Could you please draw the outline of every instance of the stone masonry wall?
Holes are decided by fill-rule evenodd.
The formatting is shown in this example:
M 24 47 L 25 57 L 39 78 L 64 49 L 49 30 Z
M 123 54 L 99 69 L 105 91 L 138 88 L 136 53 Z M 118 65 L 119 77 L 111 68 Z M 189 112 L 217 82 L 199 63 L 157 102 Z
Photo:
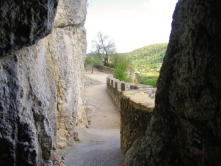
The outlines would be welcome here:
M 130 148 L 134 142 L 138 140 L 143 136 L 145 135 L 146 126 L 147 126 L 152 115 L 152 112 L 154 107 L 154 103 L 155 89 L 148 86 L 142 85 L 138 85 L 130 83 L 126 83 L 118 80 L 108 76 L 107 81 L 107 90 L 115 103 L 120 109 L 121 111 L 121 149 L 123 153 L 126 153 Z

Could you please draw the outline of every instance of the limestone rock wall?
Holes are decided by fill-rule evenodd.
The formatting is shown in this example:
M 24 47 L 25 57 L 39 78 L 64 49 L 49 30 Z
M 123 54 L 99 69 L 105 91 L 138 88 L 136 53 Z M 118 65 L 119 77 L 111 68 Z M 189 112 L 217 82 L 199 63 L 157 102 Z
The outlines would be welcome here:
M 57 0 L 39 1 L 27 1 L 29 0 L 14 1 L 8 0 L 10 1 L 0 1 L 0 58 L 0 142 L 0 165 L 6 165 L 10 166 L 19 165 L 52 165 L 51 156 L 51 152 L 55 144 L 53 135 L 56 133 L 56 118 L 54 110 L 56 107 L 56 90 L 51 78 L 46 69 L 45 52 L 44 46 L 41 44 L 20 50 L 17 49 L 36 43 L 41 38 L 51 32 L 53 26 L 54 18 L 56 12 Z
M 0 126 L 0 165 L 6 165 L 11 166 L 18 165 L 29 166 L 55 165 L 53 154 L 57 147 L 65 147 L 71 143 L 75 125 L 85 122 L 86 116 L 84 113 L 84 98 L 82 77 L 84 56 L 86 52 L 86 44 L 84 24 L 86 13 L 86 0 L 60 0 L 54 28 L 52 32 L 55 13 L 56 13 L 57 0 L 35 1 L 22 0 L 20 1 L 1 1 L 0 12 L 0 55 Z M 52 31 L 50 35 L 40 40 L 40 39 Z M 66 19 L 64 22 L 60 19 Z
M 1 67 L 1 92 L 0 90 L 1 98 L 1 122 L 0 129 L 1 133 L 0 138 L 1 149 L 0 152 L 0 163 L 7 165 L 52 165 L 51 156 L 52 150 L 56 148 L 55 143 L 55 138 L 57 125 L 56 120 L 56 101 L 57 97 L 55 85 L 50 73 L 48 73 L 46 60 L 45 56 L 46 50 L 42 42 L 37 43 L 39 44 L 22 49 L 18 51 L 14 51 L 5 57 L 1 59 L 0 65 Z
M 125 165 L 136 166 L 146 165 L 157 166 L 211 166 L 209 165 L 217 166 L 221 165 L 221 108 L 221 77 L 220 73 L 221 69 L 221 31 L 221 17 L 217 17 L 221 14 L 221 2 L 218 0 L 179 0 L 174 13 L 172 26 L 172 30 L 168 47 L 157 85 L 157 89 L 155 109 L 150 123 L 146 131 L 145 137 L 140 141 L 135 143 L 130 151 L 126 155 Z
M 83 75 L 85 54 L 86 54 L 86 48 L 87 44 L 86 39 L 86 32 L 84 26 L 86 15 L 86 0 L 60 0 L 58 6 L 58 12 L 55 19 L 55 26 L 53 32 L 44 40 L 47 44 L 47 60 L 49 69 L 52 74 L 56 84 L 58 101 L 57 102 L 57 111 L 58 129 L 57 142 L 58 148 L 62 148 L 69 145 L 73 142 L 74 134 L 74 128 L 77 124 L 85 127 L 87 123 L 87 119 L 84 107 L 85 103 L 84 96 L 84 79 Z
M 56 11 L 58 0 L 31 0 L 33 1 L 25 0 L 18 1 L 12 0 L 0 0 L 0 56 L 5 56 L 7 52 L 21 48 L 25 46 L 31 45 L 51 32 L 52 28 L 53 28 L 54 18 Z

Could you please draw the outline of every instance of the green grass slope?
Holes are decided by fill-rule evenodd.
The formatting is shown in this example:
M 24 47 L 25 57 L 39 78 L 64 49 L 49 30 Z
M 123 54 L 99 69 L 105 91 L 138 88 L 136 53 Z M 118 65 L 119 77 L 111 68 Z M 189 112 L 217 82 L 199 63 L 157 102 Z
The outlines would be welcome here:
M 163 59 L 165 55 L 167 47 L 167 43 L 162 43 L 164 44 L 157 44 L 151 45 L 141 48 L 140 48 L 128 53 L 126 53 L 130 58 L 132 61 L 134 66 L 135 72 L 139 72 L 138 73 L 147 75 L 151 73 L 155 73 L 155 74 L 159 73 L 159 71 L 162 65 Z
M 137 73 L 139 73 L 138 78 L 138 82 L 141 84 L 150 85 L 154 87 L 156 87 L 156 83 L 158 79 L 159 75 L 159 72 L 163 62 L 163 59 L 165 55 L 168 43 L 163 43 L 161 44 L 156 44 L 147 46 L 140 48 L 128 53 L 124 53 L 124 55 L 128 56 L 131 60 L 133 64 L 134 70 Z

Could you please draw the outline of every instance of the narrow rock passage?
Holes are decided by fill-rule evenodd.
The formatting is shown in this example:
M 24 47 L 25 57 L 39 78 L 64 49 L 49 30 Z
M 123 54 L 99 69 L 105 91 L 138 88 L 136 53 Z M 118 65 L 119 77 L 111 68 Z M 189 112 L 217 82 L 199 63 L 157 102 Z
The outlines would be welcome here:
M 62 152 L 65 159 L 65 165 L 68 166 L 123 166 L 123 156 L 120 150 L 120 115 L 119 111 L 114 104 L 110 97 L 106 91 L 106 80 L 107 74 L 97 72 L 94 74 L 86 74 L 86 76 L 92 79 L 99 81 L 101 83 L 95 85 L 89 86 L 86 90 L 86 94 L 88 110 L 88 115 L 90 123 L 89 128 L 83 129 L 78 129 L 80 143 L 75 143 L 72 147 L 67 149 Z

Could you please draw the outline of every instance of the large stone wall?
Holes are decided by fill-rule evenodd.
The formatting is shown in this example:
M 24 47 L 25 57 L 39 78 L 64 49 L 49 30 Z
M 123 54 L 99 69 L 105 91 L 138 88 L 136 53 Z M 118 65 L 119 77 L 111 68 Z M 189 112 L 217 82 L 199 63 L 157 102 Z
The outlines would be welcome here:
M 168 47 L 157 85 L 156 104 L 151 121 L 147 128 L 145 136 L 140 141 L 136 142 L 126 155 L 125 166 L 139 166 L 143 165 L 160 166 L 217 166 L 221 165 L 221 109 L 221 77 L 220 73 L 221 69 L 221 31 L 221 17 L 217 17 L 221 14 L 221 2 L 218 0 L 179 0 L 174 13 L 172 26 L 172 30 Z
M 154 100 L 156 89 L 153 88 L 149 86 L 141 85 L 120 81 L 111 77 L 107 77 L 107 90 L 110 95 L 115 103 L 120 109 L 121 119 L 121 149 L 123 153 L 126 153 L 130 148 L 133 144 L 135 142 L 145 135 L 145 131 L 147 126 L 147 124 L 149 124 L 152 113 L 154 106 Z
M 57 148 L 63 148 L 72 144 L 74 137 L 74 127 L 77 125 L 86 126 L 87 122 L 87 119 L 84 107 L 85 103 L 84 96 L 84 79 L 83 75 L 85 54 L 86 54 L 86 48 L 87 44 L 86 39 L 86 31 L 84 27 L 84 23 L 86 18 L 86 12 L 87 0 L 60 0 L 58 6 L 58 11 L 55 20 L 55 26 L 52 32 L 53 33 L 43 40 L 47 48 L 47 61 L 49 70 L 52 74 L 54 79 L 57 91 L 57 119 L 58 123 L 57 142 Z
M 84 24 L 86 13 L 86 0 L 60 0 L 54 28 L 52 32 L 52 29 L 58 0 L 38 1 L 21 0 L 18 4 L 17 1 L 1 1 L 0 12 L 0 37 L 0 113 L 0 165 L 6 165 L 10 166 L 19 165 L 36 165 L 40 166 L 45 165 L 60 165 L 55 160 L 54 150 L 58 147 L 64 147 L 72 143 L 73 137 L 74 127 L 87 118 L 84 112 L 84 88 L 82 77 L 84 56 L 86 52 L 86 41 Z M 52 34 L 43 39 L 38 40 L 51 32 Z
M 19 165 L 52 165 L 51 156 L 51 152 L 55 144 L 54 136 L 56 132 L 55 128 L 56 128 L 55 112 L 56 106 L 56 90 L 50 75 L 48 74 L 46 69 L 47 67 L 45 59 L 45 48 L 43 44 L 37 44 L 28 48 L 18 49 L 28 45 L 33 44 L 46 35 L 52 30 L 54 18 L 56 12 L 57 0 L 41 1 L 30 1 L 26 0 L 20 1 L 14 1 L 1 1 L 0 12 L 0 67 L 0 147 L 0 165 L 6 165 L 10 166 Z

